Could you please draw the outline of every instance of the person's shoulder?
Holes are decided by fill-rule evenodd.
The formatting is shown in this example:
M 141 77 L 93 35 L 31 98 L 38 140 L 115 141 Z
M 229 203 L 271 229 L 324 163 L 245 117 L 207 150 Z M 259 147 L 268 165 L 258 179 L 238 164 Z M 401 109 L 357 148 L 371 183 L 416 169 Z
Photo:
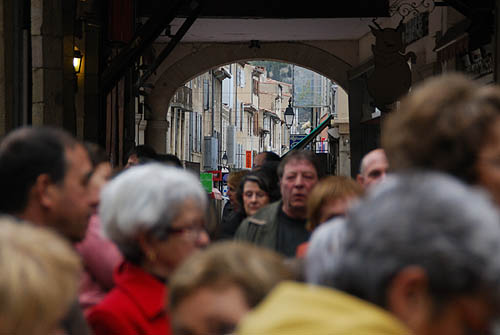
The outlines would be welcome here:
M 116 334 L 130 334 L 133 330 L 129 319 L 126 314 L 120 312 L 121 307 L 115 306 L 118 308 L 111 308 L 106 304 L 101 303 L 90 310 L 87 316 L 87 320 L 95 335 Z
M 281 200 L 278 200 L 265 206 L 257 211 L 254 215 L 248 218 L 250 220 L 254 220 L 269 219 L 270 216 L 273 216 L 277 214 L 281 205 Z
M 89 316 L 92 315 L 109 314 L 107 313 L 115 314 L 119 314 L 123 312 L 123 310 L 132 309 L 133 305 L 129 297 L 122 291 L 118 287 L 114 287 L 104 298 L 100 303 L 90 309 Z

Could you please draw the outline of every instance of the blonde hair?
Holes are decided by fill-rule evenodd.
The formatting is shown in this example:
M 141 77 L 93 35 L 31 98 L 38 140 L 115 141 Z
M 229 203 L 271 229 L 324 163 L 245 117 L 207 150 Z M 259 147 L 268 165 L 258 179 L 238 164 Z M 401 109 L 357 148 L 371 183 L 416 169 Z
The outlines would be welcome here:
M 47 228 L 40 228 L 27 223 L 17 222 L 12 218 L 0 217 L 0 226 L 0 334 L 19 335 L 49 334 L 54 331 L 76 297 L 80 265 L 78 257 L 69 244 Z
M 320 222 L 321 208 L 327 201 L 345 199 L 351 197 L 361 197 L 364 193 L 363 188 L 356 182 L 349 177 L 339 176 L 330 176 L 323 179 L 315 185 L 308 197 L 307 208 L 307 213 L 308 221 L 306 227 L 310 232 L 322 223 Z
M 205 250 L 194 254 L 178 268 L 169 281 L 169 294 L 171 310 L 177 307 L 182 300 L 189 296 L 199 289 L 205 287 L 209 287 L 222 290 L 232 284 L 238 286 L 242 291 L 249 307 L 252 308 L 258 304 L 276 284 L 285 279 L 292 280 L 294 276 L 291 268 L 286 265 L 283 258 L 275 252 L 246 243 L 229 241 L 225 242 L 215 243 Z

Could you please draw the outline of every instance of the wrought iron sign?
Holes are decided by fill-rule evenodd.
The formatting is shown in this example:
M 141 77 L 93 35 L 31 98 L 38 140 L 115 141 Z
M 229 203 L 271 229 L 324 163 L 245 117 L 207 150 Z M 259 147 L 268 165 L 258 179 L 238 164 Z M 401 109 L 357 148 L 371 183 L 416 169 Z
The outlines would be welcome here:
M 405 0 L 397 0 L 392 2 L 392 3 L 389 7 L 389 13 L 391 17 L 398 14 L 404 19 L 409 16 L 416 16 L 421 13 L 426 12 L 431 13 L 434 9 L 436 5 L 435 0 L 411 0 L 413 1 Z
M 389 112 L 392 108 L 392 104 L 409 91 L 412 82 L 411 75 L 411 70 L 408 64 L 410 60 L 412 64 L 416 64 L 416 57 L 415 53 L 411 52 L 406 53 L 406 46 L 410 43 L 428 35 L 428 29 L 429 13 L 433 11 L 436 5 L 434 0 L 397 0 L 392 2 L 389 9 L 390 16 L 398 15 L 401 16 L 400 22 L 396 28 L 384 27 L 383 29 L 373 18 L 372 23 L 376 26 L 369 26 L 376 39 L 372 49 L 374 57 L 374 70 L 367 79 L 367 88 L 374 101 L 374 105 L 383 112 Z M 405 24 L 404 22 L 407 17 L 413 17 Z

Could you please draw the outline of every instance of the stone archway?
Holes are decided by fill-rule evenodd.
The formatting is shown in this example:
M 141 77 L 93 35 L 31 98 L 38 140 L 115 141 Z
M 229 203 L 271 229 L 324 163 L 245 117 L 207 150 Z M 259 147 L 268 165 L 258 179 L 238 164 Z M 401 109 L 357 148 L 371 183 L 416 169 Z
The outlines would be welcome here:
M 347 92 L 348 86 L 348 71 L 353 67 L 337 56 L 321 48 L 306 43 L 296 42 L 270 42 L 268 43 L 260 43 L 258 47 L 249 47 L 249 43 L 223 43 L 201 44 L 182 44 L 176 54 L 172 55 L 170 63 L 164 64 L 160 68 L 160 75 L 155 78 L 153 90 L 149 96 L 147 101 L 152 110 L 152 115 L 148 122 L 146 133 L 146 142 L 150 144 L 160 152 L 165 152 L 166 125 L 165 118 L 166 107 L 178 88 L 186 82 L 209 69 L 219 66 L 240 61 L 264 59 L 291 63 L 314 71 L 334 81 Z

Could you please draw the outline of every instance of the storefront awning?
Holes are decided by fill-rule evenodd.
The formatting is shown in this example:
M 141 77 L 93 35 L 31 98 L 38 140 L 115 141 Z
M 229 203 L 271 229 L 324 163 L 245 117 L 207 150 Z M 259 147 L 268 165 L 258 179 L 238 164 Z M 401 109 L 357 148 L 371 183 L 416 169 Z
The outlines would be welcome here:
M 293 147 L 286 153 L 282 155 L 282 159 L 284 157 L 293 150 L 301 150 L 311 142 L 312 142 L 314 138 L 320 134 L 330 123 L 333 117 L 331 114 L 313 130 L 305 137 Z

